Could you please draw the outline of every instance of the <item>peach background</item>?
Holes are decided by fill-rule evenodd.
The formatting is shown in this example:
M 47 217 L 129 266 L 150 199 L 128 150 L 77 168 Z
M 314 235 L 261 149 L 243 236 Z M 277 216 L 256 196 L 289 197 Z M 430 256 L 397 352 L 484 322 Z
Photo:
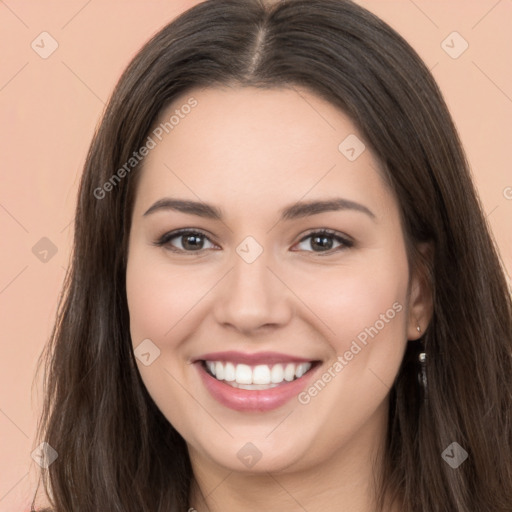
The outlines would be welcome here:
M 0 303 L 2 339 L 0 379 L 0 512 L 25 510 L 35 488 L 38 467 L 29 455 L 36 446 L 34 435 L 41 402 L 41 381 L 34 380 L 36 360 L 50 333 L 69 256 L 77 187 L 87 148 L 106 101 L 120 74 L 134 54 L 149 37 L 184 9 L 196 4 L 198 0 L 108 1 L 83 0 L 38 2 L 8 0 L 0 2 L 0 42 L 2 50 L 2 64 L 0 68 L 1 156 L 0 220 L 2 247 L 0 266 Z M 431 69 L 443 92 L 461 135 L 488 220 L 496 238 L 508 273 L 512 275 L 512 187 L 510 160 L 512 108 L 512 75 L 510 63 L 512 4 L 511 0 L 359 0 L 360 4 L 376 13 L 401 33 L 419 53 Z M 441 48 L 441 42 L 453 31 L 459 32 L 470 46 L 458 59 L 453 59 Z M 30 45 L 42 31 L 48 31 L 58 42 L 58 49 L 47 59 L 41 58 Z M 48 237 L 58 250 L 45 264 L 34 255 L 32 247 L 43 237 Z

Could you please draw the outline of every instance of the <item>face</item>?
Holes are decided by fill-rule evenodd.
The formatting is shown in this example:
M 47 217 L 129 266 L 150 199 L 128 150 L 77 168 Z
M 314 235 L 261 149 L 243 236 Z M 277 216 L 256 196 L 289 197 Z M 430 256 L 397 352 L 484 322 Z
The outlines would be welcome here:
M 379 164 L 346 114 L 305 89 L 212 88 L 192 91 L 178 99 L 162 115 L 157 124 L 175 117 L 171 126 L 152 133 L 154 145 L 145 158 L 133 210 L 126 279 L 132 341 L 143 382 L 162 413 L 186 440 L 192 460 L 234 471 L 293 471 L 325 463 L 338 454 L 354 452 L 382 437 L 387 419 L 387 398 L 402 359 L 407 339 L 418 338 L 417 325 L 425 328 L 425 309 L 420 281 L 412 274 L 411 282 L 397 201 L 381 177 Z

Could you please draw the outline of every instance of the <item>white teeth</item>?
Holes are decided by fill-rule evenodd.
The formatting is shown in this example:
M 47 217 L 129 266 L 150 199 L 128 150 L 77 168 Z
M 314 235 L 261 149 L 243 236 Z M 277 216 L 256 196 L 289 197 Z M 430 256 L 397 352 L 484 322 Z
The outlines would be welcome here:
M 270 379 L 271 373 L 270 368 L 266 365 L 258 365 L 253 369 L 252 382 L 254 384 L 271 384 L 271 377 Z
M 292 363 L 288 363 L 285 368 L 284 371 L 284 378 L 286 381 L 290 381 L 294 380 L 296 369 L 296 365 Z
M 250 366 L 243 364 L 237 364 L 235 372 L 235 381 L 240 384 L 253 384 L 252 377 L 252 370 Z M 222 364 L 221 362 L 217 364 Z
M 217 379 L 220 380 L 224 380 L 224 367 L 222 363 L 220 362 L 216 362 L 215 365 L 215 374 Z
M 248 385 L 240 384 L 235 383 L 237 382 L 233 382 L 228 384 L 232 386 L 240 389 L 251 390 L 260 390 L 269 389 L 277 386 L 280 384 L 270 384 L 270 385 L 252 384 Z
M 311 365 L 308 363 L 301 363 L 303 364 L 299 364 L 295 373 L 295 376 L 298 378 L 302 377 L 306 372 L 307 372 Z
M 283 381 L 284 377 L 284 370 L 282 364 L 277 364 L 272 367 L 271 374 L 271 382 L 274 383 L 280 383 Z
M 232 362 L 227 362 L 224 366 L 224 380 L 230 382 L 235 381 L 236 375 L 235 371 L 235 367 Z
M 210 372 L 215 376 L 216 374 L 216 366 L 215 362 L 210 361 L 206 361 L 206 364 Z
M 303 376 L 311 367 L 313 363 L 294 363 L 267 365 L 262 364 L 252 367 L 245 364 L 235 364 L 231 362 L 211 361 L 205 361 L 206 365 L 209 371 L 217 380 L 224 381 L 235 387 L 242 389 L 267 389 L 280 384 L 284 381 L 290 382 Z

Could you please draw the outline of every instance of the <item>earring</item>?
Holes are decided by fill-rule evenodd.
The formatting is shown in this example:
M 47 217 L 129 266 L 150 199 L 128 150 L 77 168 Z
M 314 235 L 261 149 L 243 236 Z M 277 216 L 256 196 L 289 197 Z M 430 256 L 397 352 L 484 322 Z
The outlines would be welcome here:
M 423 389 L 425 400 L 427 397 L 428 391 L 428 387 L 426 371 L 426 362 L 427 356 L 426 351 L 423 351 L 418 354 L 418 360 L 420 365 L 420 369 L 418 373 L 418 383 Z M 417 326 L 417 330 L 420 334 L 421 329 L 419 325 Z

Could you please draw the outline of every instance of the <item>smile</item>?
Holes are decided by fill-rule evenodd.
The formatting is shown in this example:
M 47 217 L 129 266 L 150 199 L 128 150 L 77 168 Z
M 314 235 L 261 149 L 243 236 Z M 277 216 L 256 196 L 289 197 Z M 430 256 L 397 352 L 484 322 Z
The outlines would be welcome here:
M 284 354 L 272 353 L 245 354 L 238 352 L 218 352 L 203 355 L 193 361 L 203 384 L 210 396 L 223 406 L 242 412 L 262 412 L 272 410 L 284 405 L 303 391 L 312 379 L 323 361 L 317 360 L 309 360 Z
M 269 389 L 278 386 L 284 382 L 291 382 L 301 377 L 309 371 L 313 367 L 313 362 L 301 363 L 295 363 L 291 362 L 284 364 L 279 363 L 271 365 L 263 364 L 252 366 L 245 364 L 235 364 L 231 362 L 213 361 L 204 361 L 207 372 L 218 380 L 236 388 L 248 390 L 254 390 Z

